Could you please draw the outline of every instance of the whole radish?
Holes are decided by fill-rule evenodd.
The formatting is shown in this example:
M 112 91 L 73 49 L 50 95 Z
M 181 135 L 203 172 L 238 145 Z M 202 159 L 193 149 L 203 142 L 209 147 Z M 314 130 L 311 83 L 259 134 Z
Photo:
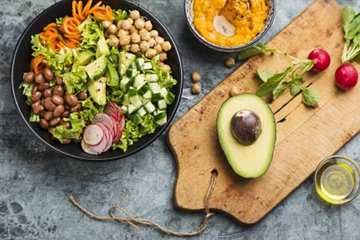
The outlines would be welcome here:
M 337 69 L 335 75 L 336 85 L 340 88 L 344 90 L 349 90 L 351 89 L 357 84 L 358 80 L 358 73 L 354 66 L 349 63 L 344 63 Z
M 325 50 L 321 49 L 316 49 L 312 51 L 311 51 L 308 57 L 308 59 L 312 60 L 314 61 L 314 65 L 312 69 L 316 72 L 321 72 L 327 69 L 329 66 L 331 62 L 331 58 L 329 54 Z

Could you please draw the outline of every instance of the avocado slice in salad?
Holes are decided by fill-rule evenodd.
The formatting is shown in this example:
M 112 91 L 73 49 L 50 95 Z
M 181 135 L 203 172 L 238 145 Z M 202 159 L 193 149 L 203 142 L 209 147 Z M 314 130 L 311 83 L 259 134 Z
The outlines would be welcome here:
M 119 55 L 119 71 L 121 76 L 124 76 L 127 70 L 131 64 L 136 58 L 136 55 L 122 51 Z
M 96 103 L 100 105 L 105 105 L 106 103 L 106 79 L 105 77 L 101 77 L 99 80 L 93 81 L 90 84 L 88 88 L 88 90 L 91 96 Z
M 100 36 L 99 40 L 98 41 L 97 46 L 96 57 L 99 58 L 101 56 L 106 56 L 110 54 L 110 52 L 106 39 L 105 40 L 104 36 Z
M 91 50 L 86 50 L 82 52 L 81 52 L 78 57 L 77 61 L 79 64 L 80 65 L 86 65 L 90 63 L 95 57 L 95 52 Z
M 115 87 L 119 85 L 119 75 L 116 69 L 112 64 L 108 64 L 107 68 L 108 68 L 106 72 L 106 82 L 108 86 L 110 86 Z
M 89 64 L 85 67 L 85 69 L 90 78 L 91 79 L 93 80 L 98 79 L 103 76 L 107 68 L 107 59 L 104 55 L 99 58 L 98 58 L 93 62 Z

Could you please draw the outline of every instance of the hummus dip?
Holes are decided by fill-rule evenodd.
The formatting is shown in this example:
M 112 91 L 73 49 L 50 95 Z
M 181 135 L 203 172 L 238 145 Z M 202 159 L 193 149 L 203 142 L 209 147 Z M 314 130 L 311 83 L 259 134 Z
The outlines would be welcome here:
M 267 0 L 194 0 L 193 6 L 194 18 L 194 25 L 198 32 L 208 41 L 217 45 L 227 47 L 235 47 L 249 42 L 253 39 L 264 29 L 266 20 L 268 16 L 268 12 L 269 8 L 267 4 Z

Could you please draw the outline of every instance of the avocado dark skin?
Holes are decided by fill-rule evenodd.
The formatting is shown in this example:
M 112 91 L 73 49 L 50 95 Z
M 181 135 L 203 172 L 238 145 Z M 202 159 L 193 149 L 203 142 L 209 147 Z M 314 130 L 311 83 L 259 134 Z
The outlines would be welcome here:
M 262 131 L 261 121 L 260 120 L 258 116 L 253 112 L 249 110 L 242 110 L 238 112 L 232 117 L 231 124 L 231 131 L 233 135 L 237 140 L 240 144 L 247 146 L 252 145 L 257 140 L 260 135 Z

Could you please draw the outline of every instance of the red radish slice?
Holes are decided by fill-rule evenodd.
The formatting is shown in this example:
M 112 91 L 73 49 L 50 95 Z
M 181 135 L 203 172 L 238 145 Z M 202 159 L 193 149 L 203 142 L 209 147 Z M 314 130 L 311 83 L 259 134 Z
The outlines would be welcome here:
M 87 144 L 86 143 L 83 139 L 81 143 L 82 149 L 83 149 L 85 153 L 87 153 L 91 155 L 98 155 L 104 152 L 104 151 L 107 146 L 107 142 L 104 137 L 104 139 L 96 146 L 92 146 Z
M 83 138 L 86 144 L 94 146 L 98 145 L 101 141 L 103 139 L 104 133 L 101 128 L 95 125 L 91 125 L 87 127 L 86 128 L 84 132 Z
M 123 131 L 125 127 L 125 116 L 123 115 L 122 114 L 121 119 L 119 124 L 121 132 L 123 132 Z
M 93 123 L 100 123 L 105 122 L 109 124 L 110 124 L 112 130 L 114 127 L 115 122 L 112 117 L 104 113 L 99 113 L 95 115 L 93 119 Z
M 106 136 L 106 145 L 104 151 L 104 152 L 110 149 L 112 145 L 113 140 L 113 136 L 112 132 L 108 126 L 107 127 L 107 123 L 103 122 L 105 123 L 96 123 L 96 125 L 97 125 L 101 128 L 102 128 Z
M 118 119 L 117 118 L 117 114 L 113 108 L 107 108 L 104 110 L 104 114 L 105 113 L 112 117 L 117 121 Z

